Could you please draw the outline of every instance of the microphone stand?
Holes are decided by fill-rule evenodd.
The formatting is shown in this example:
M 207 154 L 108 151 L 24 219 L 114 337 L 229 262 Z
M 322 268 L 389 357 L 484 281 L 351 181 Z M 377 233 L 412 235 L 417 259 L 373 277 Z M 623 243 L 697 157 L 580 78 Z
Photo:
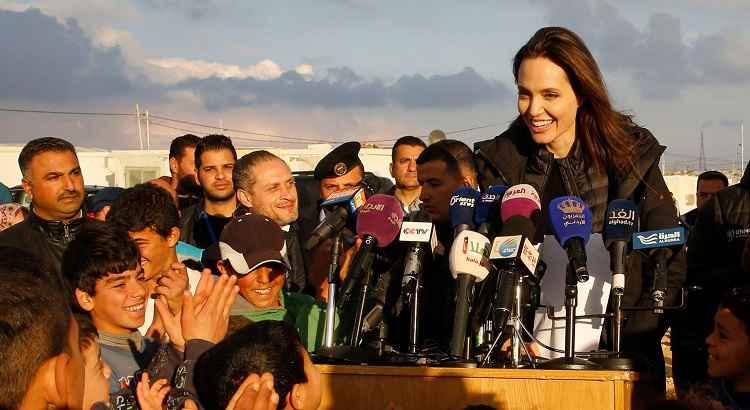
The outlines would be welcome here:
M 577 288 L 578 278 L 571 264 L 568 264 L 566 271 L 565 304 L 565 356 L 561 358 L 550 360 L 538 366 L 543 369 L 574 370 L 593 370 L 598 368 L 599 366 L 588 360 L 575 357 L 575 329 L 576 311 L 578 290 Z
M 511 368 L 520 368 L 521 352 L 521 347 L 523 344 L 520 333 L 521 329 L 522 307 L 522 301 L 524 285 L 524 277 L 521 275 L 516 275 L 514 289 L 514 301 L 512 308 L 511 316 L 513 331 L 511 341 Z
M 419 305 L 421 302 L 422 276 L 421 269 L 416 269 L 415 278 L 409 281 L 407 286 L 407 299 L 410 304 L 410 316 L 408 346 L 409 353 L 417 354 L 419 342 L 419 318 L 420 314 Z M 418 245 L 414 250 L 415 256 L 420 263 L 420 267 L 425 253 L 424 246 Z
M 335 235 L 332 248 L 331 259 L 328 272 L 328 294 L 326 315 L 324 339 L 323 340 L 323 347 L 329 349 L 333 347 L 336 305 L 336 274 L 338 270 L 338 260 L 340 255 L 341 241 L 341 232 Z
M 342 240 L 342 233 L 340 232 L 335 235 L 333 243 L 328 273 L 328 295 L 324 338 L 322 346 L 315 351 L 315 355 L 322 359 L 328 363 L 352 363 L 356 364 L 369 363 L 375 361 L 374 355 L 353 346 L 357 346 L 352 341 L 351 346 L 346 345 L 334 346 L 334 335 L 336 307 L 337 273 L 339 268 L 338 261 L 341 254 Z M 359 318 L 359 326 L 361 326 L 361 315 Z
M 372 274 L 371 261 L 372 263 L 372 255 L 365 255 L 362 268 L 364 272 L 364 276 L 362 277 L 361 290 L 358 301 L 354 325 L 350 342 L 350 346 L 355 347 L 359 346 L 362 328 L 362 324 L 367 296 L 367 292 L 369 288 L 369 284 Z M 375 241 L 375 237 L 367 236 L 364 241 Z M 365 242 L 363 242 L 362 246 L 370 246 Z

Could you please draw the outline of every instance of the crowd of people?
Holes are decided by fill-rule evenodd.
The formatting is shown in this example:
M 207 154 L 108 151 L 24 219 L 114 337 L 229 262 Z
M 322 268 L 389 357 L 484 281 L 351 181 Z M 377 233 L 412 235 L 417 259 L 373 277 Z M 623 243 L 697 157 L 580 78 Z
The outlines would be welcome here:
M 447 352 L 455 310 L 456 284 L 448 265 L 454 234 L 449 210 L 452 194 L 462 187 L 485 191 L 491 185 L 531 184 L 539 193 L 542 212 L 535 220 L 537 241 L 551 233 L 546 214 L 547 203 L 560 196 L 576 195 L 591 207 L 593 232 L 601 232 L 608 203 L 616 199 L 630 199 L 638 205 L 641 231 L 684 225 L 689 231 L 688 243 L 669 258 L 667 304 L 675 304 L 682 287 L 690 290 L 686 309 L 659 316 L 648 310 L 629 313 L 624 322 L 621 353 L 638 358 L 638 369 L 651 388 L 663 394 L 665 381 L 661 339 L 671 327 L 674 381 L 683 408 L 750 408 L 750 292 L 744 288 L 750 267 L 750 165 L 739 183 L 728 187 L 726 176 L 714 170 L 698 176 L 698 209 L 680 217 L 657 164 L 665 149 L 649 131 L 613 108 L 596 62 L 578 35 L 560 27 L 540 29 L 516 54 L 512 70 L 518 89 L 518 116 L 503 134 L 470 147 L 463 142 L 447 139 L 427 145 L 422 139 L 405 135 L 392 146 L 391 179 L 368 173 L 359 157 L 360 143 L 344 142 L 321 159 L 304 186 L 282 158 L 261 149 L 238 158 L 231 137 L 182 135 L 171 142 L 169 157 L 170 175 L 125 189 L 111 186 L 87 196 L 75 147 L 63 139 L 50 137 L 29 140 L 18 156 L 24 193 L 32 200 L 29 210 L 14 202 L 10 194 L 0 192 L 0 342 L 0 409 L 84 408 L 151 409 L 314 409 L 320 405 L 323 388 L 311 354 L 323 346 L 332 255 L 339 254 L 336 281 L 344 284 L 362 241 L 351 224 L 343 229 L 340 251 L 331 237 L 309 249 L 303 245 L 330 212 L 321 202 L 343 191 L 362 188 L 368 197 L 378 193 L 395 197 L 410 220 L 428 220 L 434 223 L 437 241 L 425 263 L 423 279 L 423 313 L 419 325 L 423 345 Z M 371 268 L 377 272 L 366 297 L 367 312 L 380 312 L 372 337 L 382 342 L 382 329 L 387 324 L 389 348 L 406 352 L 409 319 L 400 293 L 406 248 L 396 242 L 378 251 Z M 629 306 L 650 306 L 654 266 L 648 253 L 631 253 L 623 303 Z M 336 342 L 349 342 L 354 306 L 345 304 L 334 311 Z M 601 344 L 607 348 L 610 336 L 604 331 Z

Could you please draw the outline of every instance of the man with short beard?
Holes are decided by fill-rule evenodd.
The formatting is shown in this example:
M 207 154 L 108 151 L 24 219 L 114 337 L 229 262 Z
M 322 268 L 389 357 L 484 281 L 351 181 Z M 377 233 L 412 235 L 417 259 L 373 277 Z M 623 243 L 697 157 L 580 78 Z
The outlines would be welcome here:
M 237 199 L 241 205 L 257 213 L 270 219 L 282 228 L 285 239 L 285 246 L 282 250 L 282 256 L 289 267 L 286 280 L 286 291 L 302 291 L 307 285 L 307 272 L 299 235 L 299 228 L 297 221 L 299 216 L 298 205 L 298 194 L 295 180 L 290 168 L 284 160 L 265 150 L 259 150 L 248 154 L 239 159 L 234 169 L 233 180 L 237 193 Z
M 181 236 L 180 240 L 200 248 L 205 249 L 218 241 L 224 227 L 231 219 L 237 205 L 232 175 L 237 158 L 235 149 L 230 139 L 223 135 L 208 135 L 202 139 L 195 148 L 195 160 L 196 174 L 203 193 L 203 200 L 199 203 L 185 209 L 181 219 Z
M 84 183 L 82 173 L 74 146 L 65 140 L 52 137 L 45 137 L 33 140 L 26 144 L 19 155 L 18 162 L 23 177 L 22 184 L 25 192 L 31 199 L 31 210 L 27 219 L 20 223 L 0 232 L 0 245 L 24 249 L 32 253 L 61 280 L 60 268 L 64 251 L 80 230 L 85 217 L 81 209 L 84 199 Z

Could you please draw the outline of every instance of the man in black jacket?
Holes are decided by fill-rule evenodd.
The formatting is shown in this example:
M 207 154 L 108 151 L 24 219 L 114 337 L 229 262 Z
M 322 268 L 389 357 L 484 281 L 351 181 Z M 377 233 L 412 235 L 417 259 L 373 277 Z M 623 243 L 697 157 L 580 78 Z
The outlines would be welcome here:
M 420 199 L 422 203 L 422 211 L 426 213 L 434 223 L 439 243 L 433 252 L 432 258 L 427 261 L 423 276 L 423 312 L 430 312 L 422 317 L 422 333 L 425 340 L 437 341 L 442 348 L 447 348 L 451 337 L 455 309 L 456 283 L 449 270 L 448 256 L 454 237 L 449 211 L 452 194 L 457 190 L 464 187 L 477 188 L 477 176 L 475 164 L 470 148 L 461 142 L 454 140 L 442 140 L 426 148 L 417 159 L 418 180 L 421 187 Z
M 199 248 L 205 249 L 217 242 L 224 227 L 230 220 L 236 208 L 236 199 L 234 187 L 232 180 L 232 174 L 237 158 L 236 152 L 231 140 L 227 136 L 214 134 L 204 137 L 197 145 L 195 151 L 195 160 L 196 174 L 203 193 L 203 199 L 198 203 L 183 210 L 180 223 L 181 229 L 181 235 L 180 240 Z
M 708 202 L 699 209 L 697 218 L 688 238 L 687 262 L 688 260 L 687 285 L 702 288 L 691 293 L 685 320 L 681 327 L 672 329 L 673 351 L 677 360 L 678 387 L 686 387 L 687 383 L 699 382 L 707 379 L 707 361 L 708 355 L 705 340 L 713 327 L 713 317 L 718 307 L 719 299 L 723 291 L 735 287 L 747 286 L 749 275 L 743 269 L 741 261 L 746 241 L 750 238 L 750 163 L 739 183 L 716 192 Z M 684 357 L 684 363 L 679 360 Z
M 33 140 L 26 144 L 19 155 L 18 162 L 23 177 L 22 184 L 26 193 L 31 199 L 31 212 L 26 220 L 12 227 L 0 232 L 0 245 L 24 249 L 32 253 L 61 280 L 60 269 L 63 252 L 79 231 L 85 218 L 81 208 L 84 200 L 84 183 L 82 173 L 74 146 L 65 140 L 52 137 L 45 137 Z
M 285 238 L 285 247 L 282 254 L 290 268 L 286 282 L 287 291 L 301 291 L 307 286 L 307 273 L 300 240 L 297 220 L 299 216 L 298 203 L 298 194 L 294 178 L 288 165 L 284 160 L 265 150 L 258 150 L 241 157 L 238 161 L 233 172 L 233 179 L 239 203 L 255 212 L 272 220 L 282 228 Z
M 725 188 L 729 185 L 727 177 L 722 173 L 718 171 L 705 171 L 698 176 L 696 188 L 696 208 L 682 215 L 681 219 L 688 229 L 690 229 L 695 225 L 700 209 L 711 199 L 712 195 L 720 190 Z

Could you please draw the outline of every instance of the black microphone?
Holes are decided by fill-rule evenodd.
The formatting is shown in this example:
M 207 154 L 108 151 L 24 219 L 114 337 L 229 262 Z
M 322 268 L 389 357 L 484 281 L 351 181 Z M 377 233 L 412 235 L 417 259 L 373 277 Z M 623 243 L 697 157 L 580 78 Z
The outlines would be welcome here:
M 321 204 L 321 208 L 327 209 L 331 209 L 324 218 L 313 231 L 303 246 L 304 250 L 308 251 L 314 248 L 322 242 L 334 236 L 344 228 L 350 218 L 350 215 L 354 215 L 359 207 L 363 205 L 365 201 L 365 190 L 361 188 L 354 188 L 347 190 L 334 192 Z
M 489 246 L 489 240 L 483 235 L 473 231 L 474 217 L 476 203 L 480 196 L 479 192 L 470 188 L 461 188 L 452 194 L 449 208 L 451 223 L 454 228 L 455 237 L 449 253 L 449 268 L 453 276 L 457 280 L 456 293 L 456 302 L 450 346 L 450 354 L 454 357 L 462 357 L 465 348 L 474 283 L 481 281 L 489 274 L 488 262 Z
M 592 217 L 590 209 L 582 199 L 575 196 L 564 196 L 553 199 L 549 205 L 549 224 L 557 241 L 567 252 L 570 267 L 576 275 L 578 282 L 585 282 L 589 279 L 585 246 L 589 239 L 592 229 Z
M 401 298 L 406 298 L 410 308 L 409 349 L 410 353 L 416 353 L 418 347 L 421 294 L 423 264 L 432 238 L 433 230 L 433 223 L 426 221 L 430 218 L 423 214 L 417 214 L 409 221 L 405 221 L 401 227 L 400 242 L 409 243 L 406 254 L 401 286 Z
M 358 212 L 356 225 L 358 235 L 362 236 L 362 243 L 350 266 L 342 287 L 338 307 L 342 307 L 347 303 L 356 287 L 360 283 L 362 274 L 370 270 L 373 259 L 373 252 L 376 247 L 383 248 L 390 244 L 398 235 L 403 217 L 403 211 L 399 202 L 395 197 L 381 194 L 377 194 L 369 198 Z
M 663 314 L 664 298 L 668 285 L 668 272 L 667 265 L 674 252 L 679 251 L 685 242 L 685 234 L 683 226 L 671 228 L 642 232 L 633 233 L 633 248 L 641 250 L 652 249 L 650 256 L 654 266 L 654 271 L 652 293 L 652 297 L 654 304 L 654 314 Z
M 610 252 L 610 264 L 612 272 L 612 289 L 614 293 L 623 294 L 625 285 L 626 259 L 628 246 L 631 241 L 632 235 L 637 229 L 638 218 L 638 214 L 636 206 L 634 202 L 629 200 L 619 199 L 611 202 L 607 209 L 605 217 L 603 233 L 603 238 L 605 246 Z
M 519 185 L 509 189 L 503 197 L 501 204 L 501 214 L 503 222 L 500 235 L 494 239 L 490 256 L 501 275 L 495 299 L 493 318 L 497 329 L 504 329 L 511 314 L 514 298 L 514 287 L 521 273 L 535 274 L 539 256 L 538 252 L 531 242 L 535 232 L 535 226 L 531 219 L 540 212 L 540 205 L 536 191 L 533 187 L 526 185 Z

